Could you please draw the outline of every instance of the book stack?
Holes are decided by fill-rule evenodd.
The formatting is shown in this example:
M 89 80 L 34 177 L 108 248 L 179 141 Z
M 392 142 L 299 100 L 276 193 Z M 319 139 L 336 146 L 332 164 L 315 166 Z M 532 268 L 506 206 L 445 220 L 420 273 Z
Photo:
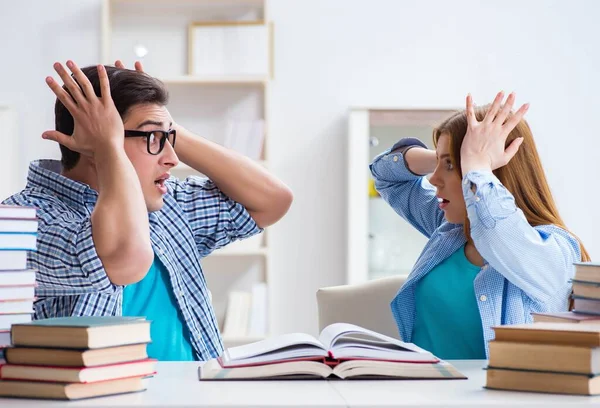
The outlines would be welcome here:
M 146 345 L 150 340 L 150 322 L 140 317 L 69 317 L 40 320 L 25 324 L 16 324 L 12 326 L 11 331 L 13 346 L 6 349 L 5 355 L 7 364 L 0 366 L 0 397 L 12 397 L 72 400 L 142 391 L 146 389 L 146 378 L 155 374 L 155 360 L 147 357 Z
M 561 323 L 543 323 L 535 323 L 494 327 L 495 339 L 489 343 L 489 365 L 487 369 L 487 388 L 493 389 L 587 395 L 600 395 L 600 325 L 582 323 L 577 325 Z
M 298 333 L 286 334 L 246 345 L 227 349 L 221 357 L 207 361 L 199 370 L 199 380 L 279 379 L 286 380 L 314 378 L 318 379 L 332 378 L 343 379 L 371 379 L 375 378 L 388 379 L 465 379 L 466 377 L 455 369 L 451 364 L 440 360 L 430 353 L 416 346 L 355 325 L 344 323 L 335 323 L 324 328 L 318 339 L 308 334 Z
M 10 345 L 10 329 L 13 324 L 30 322 L 33 311 L 35 280 L 35 271 L 27 268 L 27 252 L 36 250 L 36 243 L 38 223 L 36 216 L 36 209 L 32 207 L 25 207 L 0 205 L 0 360 L 2 356 L 2 349 Z
M 574 310 L 570 312 L 548 313 L 532 313 L 534 322 L 552 322 L 600 324 L 600 263 L 584 262 L 575 263 L 575 276 L 572 281 L 573 287 L 573 297 Z

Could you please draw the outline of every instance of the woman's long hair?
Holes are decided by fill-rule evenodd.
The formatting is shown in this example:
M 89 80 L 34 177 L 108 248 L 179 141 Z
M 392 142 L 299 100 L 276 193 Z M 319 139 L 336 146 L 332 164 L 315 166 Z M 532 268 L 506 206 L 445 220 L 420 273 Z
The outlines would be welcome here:
M 532 226 L 547 225 L 552 224 L 570 232 L 566 227 L 560 215 L 550 190 L 530 128 L 525 120 L 521 120 L 518 124 L 510 133 L 506 141 L 506 146 L 519 137 L 523 137 L 523 141 L 517 153 L 508 164 L 493 171 L 494 174 L 515 198 L 516 206 L 522 210 L 528 222 Z M 462 179 L 460 152 L 462 143 L 468 128 L 468 123 L 465 111 L 460 111 L 451 116 L 434 129 L 433 138 L 436 145 L 441 135 L 446 134 L 450 136 L 450 155 L 453 162 Z M 477 120 L 482 121 L 491 105 L 474 107 Z M 581 261 L 589 261 L 590 257 L 580 240 L 573 234 L 579 242 L 581 251 Z M 470 240 L 470 225 L 467 217 L 464 224 L 465 233 Z

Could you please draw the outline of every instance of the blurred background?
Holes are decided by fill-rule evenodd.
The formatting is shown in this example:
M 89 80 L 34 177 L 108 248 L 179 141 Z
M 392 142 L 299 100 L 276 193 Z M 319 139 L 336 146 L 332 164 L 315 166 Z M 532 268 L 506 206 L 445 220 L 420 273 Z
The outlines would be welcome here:
M 463 108 L 465 96 L 470 92 L 478 105 L 490 102 L 498 91 L 517 91 L 517 104 L 532 103 L 527 116 L 563 218 L 584 243 L 594 259 L 600 258 L 600 238 L 595 230 L 600 218 L 596 213 L 600 170 L 597 123 L 600 88 L 600 2 L 596 0 L 508 0 L 492 2 L 469 0 L 49 0 L 0 0 L 0 132 L 2 143 L 2 198 L 23 187 L 29 160 L 60 157 L 57 144 L 40 139 L 43 131 L 54 127 L 53 96 L 43 79 L 54 74 L 52 63 L 71 59 L 82 66 L 122 59 L 130 67 L 136 59 L 142 60 L 148 73 L 165 81 L 171 92 L 169 108 L 176 121 L 207 138 L 244 153 L 264 165 L 291 187 L 296 198 L 287 216 L 258 239 L 241 242 L 205 259 L 204 267 L 227 344 L 240 344 L 272 334 L 295 331 L 317 333 L 316 291 L 319 287 L 354 283 L 383 276 L 407 274 L 426 240 L 403 223 L 370 188 L 367 166 L 371 158 L 404 136 L 414 136 L 431 145 L 431 128 L 453 110 Z M 182 164 L 173 174 L 184 178 L 195 172 Z

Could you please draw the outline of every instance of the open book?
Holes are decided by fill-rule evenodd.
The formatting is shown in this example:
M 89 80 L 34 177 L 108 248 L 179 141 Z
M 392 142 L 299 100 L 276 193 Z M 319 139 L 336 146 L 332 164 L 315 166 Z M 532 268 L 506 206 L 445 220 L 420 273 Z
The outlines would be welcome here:
M 297 333 L 283 335 L 247 345 L 228 349 L 221 357 L 206 362 L 200 369 L 199 376 L 201 380 L 234 379 L 285 378 L 325 377 L 334 376 L 341 378 L 359 377 L 394 378 L 466 378 L 449 364 L 441 361 L 430 353 L 414 345 L 348 323 L 336 323 L 325 327 L 317 339 L 307 334 Z

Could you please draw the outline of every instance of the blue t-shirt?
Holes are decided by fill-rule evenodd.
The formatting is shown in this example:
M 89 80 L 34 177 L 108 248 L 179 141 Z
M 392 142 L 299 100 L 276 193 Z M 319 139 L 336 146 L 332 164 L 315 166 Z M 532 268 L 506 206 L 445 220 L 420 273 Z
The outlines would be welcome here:
M 444 359 L 486 359 L 482 323 L 474 290 L 474 280 L 481 268 L 468 262 L 463 246 L 448 258 L 439 264 L 417 283 L 415 291 L 416 313 L 412 339 L 413 343 L 431 352 L 438 357 Z
M 123 316 L 144 316 L 151 321 L 151 336 L 152 340 L 147 349 L 149 357 L 164 361 L 189 361 L 194 360 L 194 355 L 190 340 L 190 334 L 179 309 L 177 305 L 170 281 L 169 272 L 155 254 L 153 264 L 145 277 L 139 282 L 125 287 L 123 291 L 123 299 L 122 312 Z

